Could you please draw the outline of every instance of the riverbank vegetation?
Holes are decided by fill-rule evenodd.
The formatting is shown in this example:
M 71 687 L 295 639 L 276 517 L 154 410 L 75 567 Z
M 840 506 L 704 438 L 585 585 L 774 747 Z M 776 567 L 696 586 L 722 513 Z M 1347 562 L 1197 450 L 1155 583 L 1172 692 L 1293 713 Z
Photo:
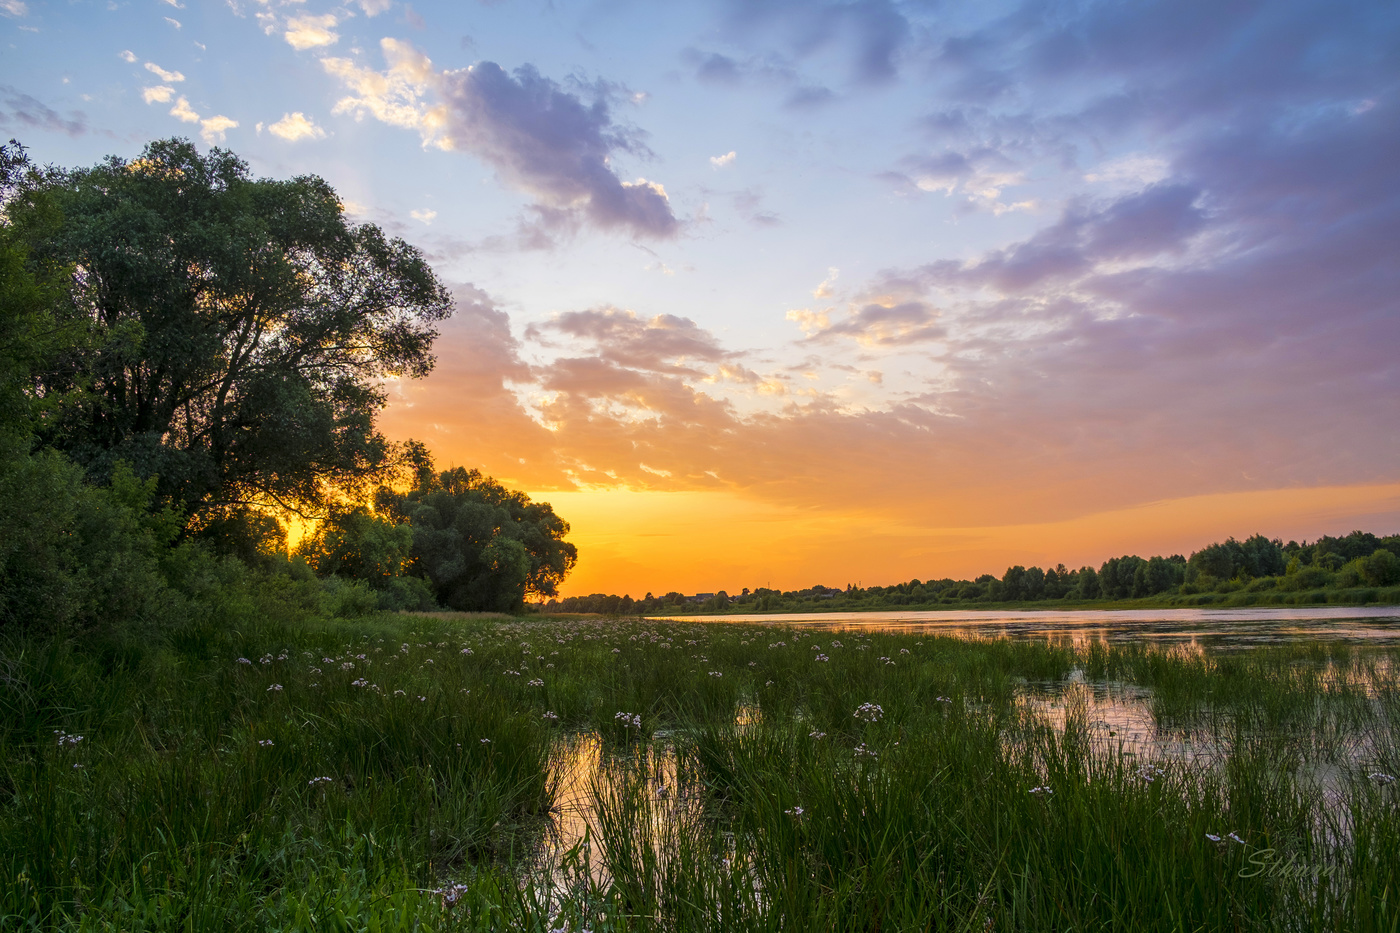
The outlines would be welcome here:
M 396 608 L 519 611 L 527 600 L 551 596 L 577 560 L 566 523 L 549 508 L 471 469 L 438 470 L 421 443 L 392 444 L 375 427 L 390 378 L 418 378 L 431 371 L 436 326 L 451 313 L 452 298 L 417 249 L 369 224 L 350 224 L 334 191 L 320 178 L 256 179 L 235 155 L 219 148 L 202 155 L 186 140 L 150 143 L 140 157 L 80 168 L 37 167 L 17 142 L 0 148 L 0 599 L 0 627 L 62 634 L 167 628 L 207 612 L 222 613 L 237 591 L 288 590 L 338 616 Z M 289 553 L 287 534 L 293 522 L 311 530 Z
M 1127 645 L 984 642 L 867 631 L 819 631 L 751 624 L 612 622 L 421 615 L 324 620 L 284 599 L 248 595 L 242 616 L 192 620 L 158 644 L 130 638 L 61 643 L 7 635 L 0 689 L 0 926 L 6 929 L 595 930 L 1395 930 L 1400 863 L 1400 700 L 1393 649 L 1309 643 L 1218 656 Z
M 1271 540 L 1260 535 L 1208 545 L 1187 558 L 1177 555 L 1145 559 L 1132 555 L 1107 560 L 1100 566 L 1069 570 L 1062 564 L 1052 568 L 1012 566 L 999 578 L 988 573 L 973 580 L 913 580 L 888 586 L 814 586 L 800 590 L 746 589 L 734 597 L 723 591 L 691 598 L 677 592 L 639 598 L 602 594 L 548 600 L 545 612 L 633 613 L 651 615 L 958 609 L 1228 607 L 1263 605 L 1400 604 L 1400 535 L 1381 537 L 1359 530 L 1342 537 L 1325 536 L 1313 542 Z

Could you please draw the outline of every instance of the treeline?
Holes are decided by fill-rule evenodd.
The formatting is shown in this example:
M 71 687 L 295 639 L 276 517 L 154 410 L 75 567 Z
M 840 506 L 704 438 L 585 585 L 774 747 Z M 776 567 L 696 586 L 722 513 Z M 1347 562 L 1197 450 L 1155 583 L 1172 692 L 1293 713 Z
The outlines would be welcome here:
M 421 443 L 392 444 L 375 427 L 390 378 L 420 378 L 432 369 L 435 325 L 450 314 L 453 299 L 417 249 L 369 224 L 349 224 L 334 190 L 320 178 L 256 179 L 234 154 L 217 148 L 202 156 L 187 140 L 153 142 L 135 161 L 114 157 L 86 168 L 38 167 L 15 140 L 0 150 L 0 628 L 64 632 L 120 625 L 162 624 L 270 605 L 299 605 L 307 612 L 352 614 L 383 608 L 516 611 L 529 599 L 551 597 L 577 558 L 565 523 L 550 508 L 469 469 L 438 471 Z M 287 525 L 295 515 L 316 530 L 289 550 Z
M 1003 604 L 1051 605 L 1124 600 L 1148 600 L 1192 605 L 1262 602 L 1324 602 L 1334 599 L 1350 602 L 1400 601 L 1400 534 L 1383 537 L 1356 530 L 1343 537 L 1325 536 L 1311 543 L 1287 542 L 1256 535 L 1241 542 L 1233 538 L 1206 546 L 1187 557 L 1177 555 L 1146 558 L 1129 555 L 1073 570 L 1060 564 L 1052 568 L 1012 566 L 999 578 L 988 573 L 973 580 L 914 580 L 885 587 L 814 587 L 788 591 L 759 588 L 732 596 L 724 591 L 691 598 L 677 592 L 641 598 L 599 594 L 548 601 L 546 612 L 646 614 L 931 608 Z

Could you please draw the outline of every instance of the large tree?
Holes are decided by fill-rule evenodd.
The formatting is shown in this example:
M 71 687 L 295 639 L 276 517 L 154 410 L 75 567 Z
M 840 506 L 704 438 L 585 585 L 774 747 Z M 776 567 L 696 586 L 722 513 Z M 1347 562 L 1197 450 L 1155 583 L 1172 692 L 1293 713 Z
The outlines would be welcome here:
M 38 429 L 42 442 L 62 450 L 99 478 L 125 460 L 142 476 L 158 476 L 160 494 L 203 524 L 238 510 L 273 505 L 315 514 L 340 493 L 362 491 L 390 460 L 390 446 L 375 429 L 374 418 L 385 402 L 384 378 L 424 376 L 432 367 L 433 324 L 450 314 L 450 295 L 415 248 L 369 224 L 349 224 L 334 190 L 318 176 L 255 180 L 244 162 L 221 148 L 202 156 L 188 140 L 152 142 L 135 161 L 113 157 L 91 168 L 54 169 L 32 176 L 6 199 L 5 215 L 33 262 L 74 269 L 62 313 L 88 333 L 33 378 L 33 395 L 65 399 L 45 412 Z

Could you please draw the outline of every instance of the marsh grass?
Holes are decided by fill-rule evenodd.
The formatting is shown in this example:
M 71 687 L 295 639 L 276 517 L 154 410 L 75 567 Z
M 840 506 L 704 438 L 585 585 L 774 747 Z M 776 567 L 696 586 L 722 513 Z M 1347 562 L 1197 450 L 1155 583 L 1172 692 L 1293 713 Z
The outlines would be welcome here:
M 1390 649 L 1301 644 L 1216 655 L 1121 645 L 966 640 L 879 632 L 839 633 L 764 625 L 400 616 L 219 630 L 194 626 L 159 647 L 6 641 L 0 652 L 0 927 L 5 929 L 922 930 L 1221 929 L 1400 930 L 1400 782 L 1400 701 Z M 1103 705 L 1123 702 L 1148 734 L 1129 738 L 1102 719 Z M 581 784 L 563 780 L 568 760 L 591 768 Z

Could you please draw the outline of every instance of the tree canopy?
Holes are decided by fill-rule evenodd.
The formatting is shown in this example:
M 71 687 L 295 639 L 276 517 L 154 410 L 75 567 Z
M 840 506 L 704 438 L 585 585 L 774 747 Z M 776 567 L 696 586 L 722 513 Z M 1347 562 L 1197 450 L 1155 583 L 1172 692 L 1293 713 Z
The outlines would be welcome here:
M 36 398 L 63 397 L 66 403 L 49 409 L 36 428 L 43 443 L 65 453 L 96 477 L 109 475 L 117 461 L 129 462 L 139 476 L 157 476 L 159 497 L 178 505 L 199 524 L 250 506 L 274 505 L 304 512 L 320 512 L 336 493 L 364 492 L 391 457 L 391 446 L 375 429 L 374 416 L 385 404 L 384 377 L 425 375 L 432 367 L 433 324 L 450 314 L 450 296 L 417 249 L 369 224 L 349 224 L 334 190 L 321 178 L 255 179 L 235 154 L 217 148 L 202 156 L 188 140 L 152 142 L 135 161 L 112 157 L 95 167 L 31 173 L 15 185 L 4 206 L 11 235 L 31 264 L 73 270 L 58 315 L 85 333 L 33 371 L 31 391 Z
M 450 314 L 451 297 L 417 249 L 369 224 L 349 224 L 334 190 L 321 178 L 256 179 L 234 154 L 217 148 L 203 155 L 185 140 L 150 143 L 136 160 L 112 157 L 91 168 L 36 168 L 17 141 L 0 147 L 0 529 L 0 624 L 71 631 L 184 618 L 214 591 L 233 593 L 253 578 L 279 578 L 266 592 L 287 592 L 337 615 L 384 609 L 519 609 L 526 595 L 552 596 L 577 556 L 553 510 L 472 471 L 435 472 L 421 443 L 389 444 L 374 423 L 387 400 L 386 379 L 427 375 L 436 323 Z M 287 553 L 286 510 L 318 520 L 294 556 Z M 398 494 L 383 486 L 411 469 L 412 489 Z
M 427 578 L 439 603 L 457 610 L 517 611 L 527 597 L 552 597 L 577 560 L 577 547 L 562 540 L 570 525 L 554 513 L 550 504 L 533 502 L 525 493 L 510 490 L 478 471 L 458 468 L 439 473 L 420 468 L 414 488 L 405 493 L 382 487 L 376 502 L 381 511 L 413 526 L 411 572 Z

